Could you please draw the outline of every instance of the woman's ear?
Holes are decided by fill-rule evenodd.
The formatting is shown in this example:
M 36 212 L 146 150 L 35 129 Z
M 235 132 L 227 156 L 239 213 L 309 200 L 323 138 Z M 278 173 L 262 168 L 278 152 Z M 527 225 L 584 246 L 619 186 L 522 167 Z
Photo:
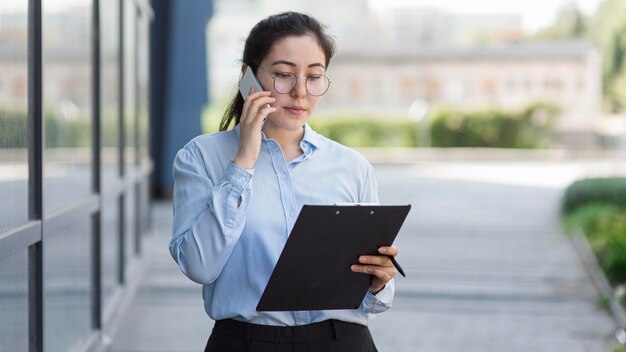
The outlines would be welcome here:
M 248 66 L 248 65 L 244 63 L 242 64 L 241 73 L 240 72 L 241 76 L 239 77 L 243 77 L 243 75 L 245 72 Z

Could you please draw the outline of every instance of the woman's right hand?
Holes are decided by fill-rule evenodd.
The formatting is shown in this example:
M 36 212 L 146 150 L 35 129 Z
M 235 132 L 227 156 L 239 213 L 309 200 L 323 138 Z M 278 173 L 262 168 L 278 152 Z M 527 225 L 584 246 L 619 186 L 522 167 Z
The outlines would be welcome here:
M 244 102 L 242 114 L 240 118 L 240 138 L 238 151 L 234 161 L 240 167 L 247 169 L 253 168 L 259 154 L 261 145 L 261 131 L 263 124 L 268 114 L 276 111 L 276 108 L 267 105 L 275 102 L 275 98 L 270 96 L 271 92 L 265 91 L 255 92 L 252 86 L 249 94 Z

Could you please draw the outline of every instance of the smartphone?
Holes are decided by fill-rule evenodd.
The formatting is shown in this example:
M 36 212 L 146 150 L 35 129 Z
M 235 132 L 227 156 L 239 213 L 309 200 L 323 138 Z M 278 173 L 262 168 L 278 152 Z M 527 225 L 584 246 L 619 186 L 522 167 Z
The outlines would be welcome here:
M 248 65 L 240 82 L 239 89 L 243 99 L 247 98 L 251 86 L 255 86 L 255 93 L 263 90 L 260 84 L 256 78 L 250 66 Z
M 245 101 L 247 97 L 251 86 L 255 86 L 255 92 L 263 91 L 263 89 L 253 73 L 252 69 L 248 66 L 245 71 L 243 76 L 240 82 L 239 89 L 240 93 Z M 265 124 L 266 118 L 264 118 L 261 124 L 261 127 Z M 266 103 L 266 107 L 270 108 L 270 105 Z

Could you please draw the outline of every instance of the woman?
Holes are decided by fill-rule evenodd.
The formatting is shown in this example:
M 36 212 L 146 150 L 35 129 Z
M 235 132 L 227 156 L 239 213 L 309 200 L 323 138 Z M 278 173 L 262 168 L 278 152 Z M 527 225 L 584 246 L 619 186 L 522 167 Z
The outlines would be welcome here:
M 170 252 L 184 273 L 192 280 L 202 284 L 205 311 L 216 322 L 205 351 L 292 351 L 297 346 L 305 346 L 308 351 L 377 351 L 366 325 L 374 315 L 388 309 L 393 298 L 395 270 L 387 255 L 397 256 L 396 247 L 380 247 L 378 256 L 363 256 L 350 269 L 359 275 L 372 275 L 371 285 L 360 307 L 354 310 L 275 312 L 256 312 L 256 306 L 303 204 L 330 204 L 350 202 L 378 202 L 377 188 L 372 167 L 361 155 L 316 133 L 307 123 L 319 101 L 330 85 L 325 73 L 334 52 L 334 42 L 314 18 L 300 13 L 288 12 L 265 18 L 252 29 L 245 43 L 242 72 L 250 65 L 264 90 L 256 93 L 252 87 L 245 101 L 238 93 L 227 110 L 221 124 L 221 132 L 196 137 L 178 152 L 174 164 L 174 221 Z M 234 121 L 235 127 L 226 131 Z

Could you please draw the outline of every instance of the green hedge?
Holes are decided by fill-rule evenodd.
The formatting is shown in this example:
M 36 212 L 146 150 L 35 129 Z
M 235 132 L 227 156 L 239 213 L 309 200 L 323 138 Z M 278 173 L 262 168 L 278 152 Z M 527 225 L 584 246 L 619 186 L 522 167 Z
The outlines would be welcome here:
M 580 228 L 586 236 L 599 263 L 609 281 L 614 287 L 626 284 L 626 178 L 620 177 L 613 177 L 609 178 L 590 178 L 577 181 L 573 183 L 565 190 L 562 202 L 562 211 L 566 228 L 570 231 L 574 228 Z
M 486 147 L 509 148 L 537 148 L 549 145 L 552 132 L 552 125 L 559 111 L 556 106 L 545 103 L 536 103 L 518 111 L 485 110 L 477 111 L 466 111 L 432 108 L 429 131 L 418 131 L 417 123 L 405 115 L 342 114 L 319 113 L 309 120 L 310 125 L 320 133 L 343 144 L 354 147 L 413 147 L 425 144 L 418 137 L 429 135 L 433 147 Z M 217 132 L 223 109 L 213 105 L 206 108 L 203 114 L 203 129 L 206 133 Z
M 26 111 L 2 108 L 0 111 L 0 148 L 26 148 L 28 141 L 28 117 Z
M 488 110 L 478 111 L 464 111 L 443 109 L 435 113 L 432 119 L 431 126 L 432 144 L 436 147 L 486 147 L 509 148 L 537 148 L 549 146 L 551 138 L 553 123 L 560 110 L 554 105 L 546 103 L 535 103 L 519 111 Z
M 590 203 L 578 207 L 565 217 L 566 226 L 570 229 L 574 227 L 578 227 L 584 232 L 601 267 L 611 284 L 615 286 L 626 283 L 626 208 L 619 207 L 614 205 L 597 203 Z
M 89 119 L 84 116 L 80 116 L 74 119 L 69 120 L 61 118 L 48 110 L 44 114 L 45 127 L 44 125 L 45 141 L 45 147 L 49 148 L 62 147 L 72 148 L 87 147 L 91 146 L 91 123 Z M 0 148 L 26 148 L 28 143 L 28 119 L 27 112 L 22 110 L 15 110 L 4 108 L 0 108 Z M 104 111 L 101 117 L 101 141 L 103 146 L 118 146 L 119 131 L 117 115 L 117 111 Z M 132 131 L 131 126 L 129 125 L 126 131 Z M 130 118 L 126 121 L 131 124 Z
M 607 178 L 589 178 L 577 181 L 570 185 L 565 191 L 562 203 L 562 210 L 564 214 L 570 213 L 580 206 L 587 205 L 593 203 L 610 204 L 626 208 L 626 178 L 622 177 L 611 177 Z
M 314 118 L 308 121 L 313 129 L 325 136 L 340 143 L 353 147 L 411 147 L 416 145 L 416 124 L 407 118 L 390 117 L 379 117 L 366 116 L 362 117 L 334 117 Z

